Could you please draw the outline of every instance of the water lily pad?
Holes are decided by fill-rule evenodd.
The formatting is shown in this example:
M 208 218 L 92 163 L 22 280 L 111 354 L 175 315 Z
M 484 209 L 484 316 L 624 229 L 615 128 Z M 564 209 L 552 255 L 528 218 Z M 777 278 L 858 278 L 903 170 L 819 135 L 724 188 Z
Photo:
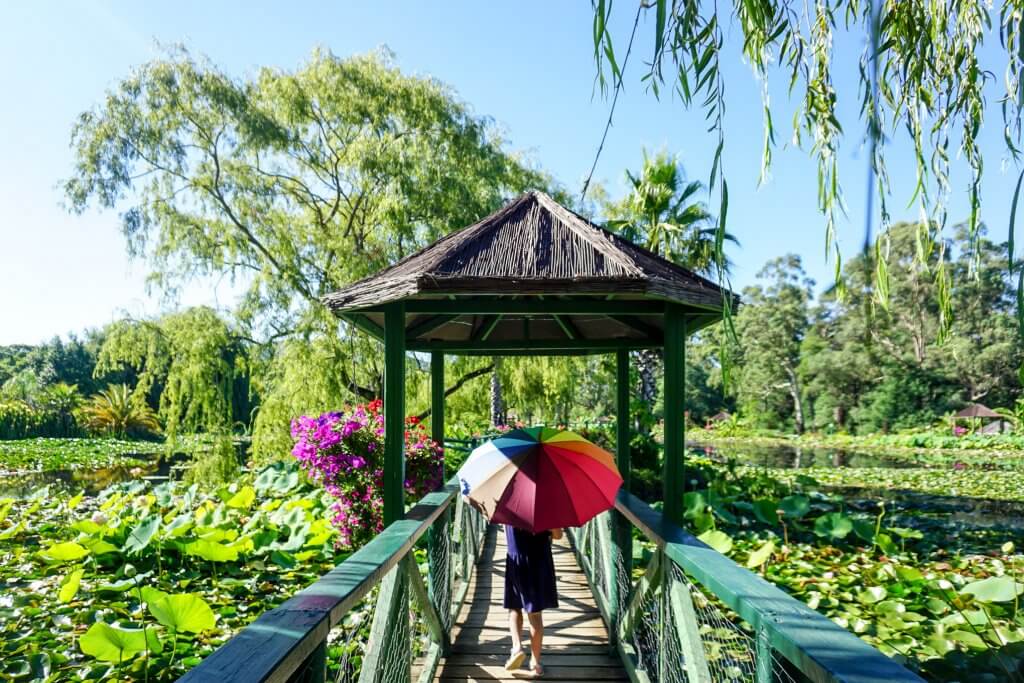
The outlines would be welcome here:
M 1008 602 L 1013 600 L 1024 593 L 1024 584 L 1017 582 L 1007 575 L 1006 576 L 992 577 L 970 583 L 963 587 L 959 592 L 972 595 L 979 601 L 988 603 L 995 602 Z
M 810 501 L 806 496 L 800 495 L 785 496 L 779 503 L 778 509 L 782 510 L 785 517 L 792 519 L 799 519 L 804 517 L 810 510 Z
M 868 604 L 878 603 L 886 597 L 887 592 L 884 586 L 870 586 L 858 592 L 857 598 L 861 603 Z

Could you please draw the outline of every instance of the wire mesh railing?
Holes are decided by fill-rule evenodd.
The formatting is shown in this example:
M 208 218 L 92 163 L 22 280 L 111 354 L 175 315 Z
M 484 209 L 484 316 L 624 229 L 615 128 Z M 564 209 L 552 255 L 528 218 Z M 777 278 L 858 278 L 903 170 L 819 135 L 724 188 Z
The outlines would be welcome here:
M 663 518 L 660 513 L 627 492 L 620 493 L 615 510 L 599 515 L 579 529 L 570 530 L 571 542 L 631 680 L 647 683 L 797 683 L 801 681 L 863 683 L 879 681 L 920 682 L 920 678 L 837 625 L 715 551 Z M 633 537 L 638 541 L 636 558 L 643 566 L 633 568 Z
M 187 682 L 249 683 L 253 681 L 278 681 L 292 683 L 391 683 L 433 680 L 438 664 L 449 649 L 451 629 L 468 592 L 486 532 L 486 520 L 472 506 L 464 505 L 454 479 L 443 490 L 426 495 L 415 507 L 336 568 L 280 606 L 265 613 L 180 679 Z

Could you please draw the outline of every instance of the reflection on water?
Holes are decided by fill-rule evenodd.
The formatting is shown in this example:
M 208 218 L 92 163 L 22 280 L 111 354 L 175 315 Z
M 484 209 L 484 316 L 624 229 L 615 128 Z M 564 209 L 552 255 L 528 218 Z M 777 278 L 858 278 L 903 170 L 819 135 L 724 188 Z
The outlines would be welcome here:
M 99 469 L 91 468 L 64 469 L 41 472 L 33 472 L 4 476 L 0 476 L 0 497 L 22 497 L 41 487 L 49 485 L 56 491 L 60 490 L 77 492 L 83 490 L 90 496 L 115 483 L 147 477 L 169 477 L 173 466 L 188 459 L 188 454 L 178 453 L 169 457 L 155 456 L 137 465 L 116 465 Z
M 920 466 L 905 460 L 890 458 L 872 453 L 857 452 L 826 448 L 814 448 L 778 445 L 712 446 L 690 442 L 689 446 L 696 452 L 715 460 L 723 462 L 734 459 L 738 464 L 777 468 L 836 467 L 864 468 L 868 467 L 901 468 Z

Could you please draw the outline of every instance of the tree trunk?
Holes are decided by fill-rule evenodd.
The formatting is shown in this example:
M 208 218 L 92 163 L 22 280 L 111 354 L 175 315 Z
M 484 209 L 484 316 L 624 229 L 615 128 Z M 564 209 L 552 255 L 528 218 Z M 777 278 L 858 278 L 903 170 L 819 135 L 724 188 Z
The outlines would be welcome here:
M 504 425 L 504 406 L 501 383 L 499 372 L 501 364 L 500 358 L 495 358 L 494 366 L 491 377 L 491 423 L 494 428 Z
M 794 424 L 796 433 L 801 435 L 804 431 L 804 414 L 801 394 L 798 379 L 793 368 L 787 367 L 785 370 L 788 378 L 789 388 L 794 406 Z
M 646 411 L 649 415 L 653 414 L 654 407 L 657 400 L 658 392 L 657 380 L 656 376 L 658 367 L 662 360 L 661 355 L 657 349 L 644 349 L 637 352 L 636 357 L 636 365 L 640 379 L 640 388 L 639 397 Z M 649 424 L 652 420 L 645 420 L 637 419 L 637 429 L 643 433 L 649 433 Z

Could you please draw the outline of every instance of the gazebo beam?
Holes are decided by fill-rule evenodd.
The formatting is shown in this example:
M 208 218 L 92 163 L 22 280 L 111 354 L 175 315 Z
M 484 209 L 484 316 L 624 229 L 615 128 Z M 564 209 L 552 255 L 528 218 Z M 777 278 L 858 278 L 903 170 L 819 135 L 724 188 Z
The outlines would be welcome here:
M 561 315 L 584 314 L 611 315 L 662 315 L 665 309 L 665 303 L 659 300 L 623 299 L 609 300 L 587 299 L 510 299 L 501 297 L 485 298 L 472 297 L 452 300 L 446 299 L 411 299 L 405 301 L 406 312 L 410 314 L 456 314 L 465 315 L 508 314 Z M 384 305 L 358 309 L 362 313 L 380 313 L 384 311 Z M 693 316 L 707 312 L 702 309 L 690 309 Z
M 652 338 L 658 338 L 662 336 L 662 331 L 653 325 L 636 316 L 630 315 L 612 315 L 608 317 L 629 327 L 634 330 Z
M 345 321 L 361 329 L 377 339 L 382 340 L 385 338 L 385 333 L 384 328 L 377 324 L 360 313 L 345 313 L 340 316 Z
M 555 320 L 565 333 L 570 340 L 580 339 L 581 335 L 578 330 L 569 318 L 561 315 L 553 315 Z
M 411 351 L 443 351 L 454 354 L 476 352 L 498 354 L 505 351 L 525 351 L 529 352 L 546 351 L 566 351 L 611 352 L 620 349 L 636 349 L 662 346 L 662 339 L 657 339 L 619 339 L 601 340 L 581 339 L 531 340 L 489 341 L 485 339 L 475 340 L 446 340 L 410 342 L 407 349 Z
M 412 340 L 420 336 L 431 332 L 460 316 L 456 314 L 448 314 L 446 315 L 439 315 L 433 316 L 408 328 L 406 335 L 407 339 Z

